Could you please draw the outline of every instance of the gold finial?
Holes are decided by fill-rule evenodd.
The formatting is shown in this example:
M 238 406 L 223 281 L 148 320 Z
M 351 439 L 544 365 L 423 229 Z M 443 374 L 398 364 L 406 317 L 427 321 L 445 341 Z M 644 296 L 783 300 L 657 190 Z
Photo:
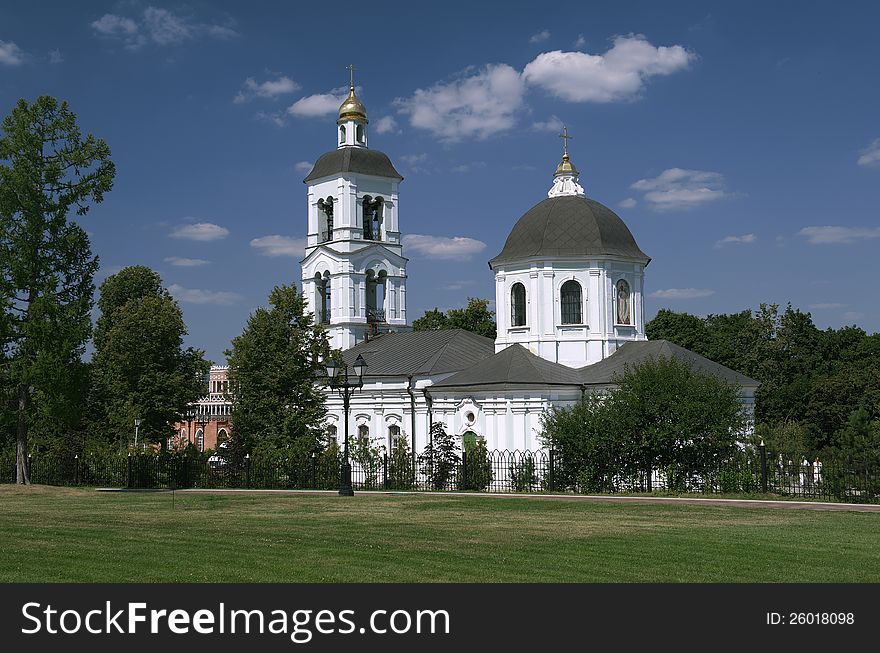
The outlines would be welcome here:
M 348 120 L 355 120 L 367 123 L 366 110 L 364 106 L 356 96 L 354 82 L 354 74 L 355 66 L 350 63 L 347 67 L 350 73 L 350 90 L 349 95 L 340 107 L 337 123 L 340 124 Z
M 564 150 L 562 160 L 558 166 L 554 175 L 554 176 L 567 175 L 577 176 L 578 172 L 574 165 L 570 161 L 567 146 L 567 141 L 574 138 L 574 137 L 568 134 L 567 127 L 563 126 L 563 134 L 557 135 L 564 140 Z
M 564 156 L 568 156 L 567 145 L 567 140 L 575 138 L 567 133 L 567 126 L 563 126 L 563 134 L 559 134 L 558 136 L 563 139 L 564 143 Z

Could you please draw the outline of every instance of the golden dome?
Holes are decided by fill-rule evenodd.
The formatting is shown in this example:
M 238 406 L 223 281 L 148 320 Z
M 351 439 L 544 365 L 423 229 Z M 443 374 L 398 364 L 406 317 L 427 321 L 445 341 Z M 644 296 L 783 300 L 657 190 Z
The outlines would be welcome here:
M 557 167 L 554 176 L 567 175 L 576 176 L 579 174 L 574 165 L 570 161 L 568 153 L 566 151 L 563 155 L 562 160 Z
M 357 97 L 353 86 L 351 86 L 349 95 L 340 107 L 337 124 L 341 124 L 349 120 L 361 121 L 367 123 L 366 111 L 365 107 Z

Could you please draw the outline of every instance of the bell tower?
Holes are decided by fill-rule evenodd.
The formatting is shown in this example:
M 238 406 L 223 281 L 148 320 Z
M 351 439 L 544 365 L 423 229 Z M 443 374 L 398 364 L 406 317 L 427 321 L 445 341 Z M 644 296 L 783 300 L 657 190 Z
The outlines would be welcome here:
M 356 94 L 353 76 L 354 67 L 350 65 L 350 93 L 340 107 L 336 127 L 336 149 L 321 155 L 304 181 L 308 187 L 308 232 L 305 256 L 301 263 L 303 292 L 316 321 L 328 329 L 332 347 L 346 349 L 380 333 L 409 330 L 406 312 L 406 259 L 402 253 L 399 222 L 399 184 L 403 179 L 385 153 L 367 148 L 367 116 L 365 107 Z

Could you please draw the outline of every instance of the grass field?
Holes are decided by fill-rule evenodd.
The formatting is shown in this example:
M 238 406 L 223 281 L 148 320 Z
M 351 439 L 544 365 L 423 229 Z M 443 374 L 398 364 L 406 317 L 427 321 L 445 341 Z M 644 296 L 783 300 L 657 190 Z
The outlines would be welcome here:
M 170 493 L 97 493 L 89 489 L 0 486 L 0 582 L 444 582 L 880 582 L 880 514 L 725 507 L 603 504 L 576 501 L 411 495 L 356 496 L 176 494 L 173 510 Z

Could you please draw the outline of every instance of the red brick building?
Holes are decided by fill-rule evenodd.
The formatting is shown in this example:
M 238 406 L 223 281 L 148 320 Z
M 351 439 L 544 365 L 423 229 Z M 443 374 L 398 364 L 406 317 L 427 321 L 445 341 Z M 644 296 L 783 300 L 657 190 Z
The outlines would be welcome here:
M 183 421 L 174 424 L 174 435 L 170 437 L 167 446 L 172 450 L 185 448 L 191 442 L 199 451 L 216 450 L 219 444 L 231 437 L 231 403 L 228 392 L 228 366 L 212 366 L 209 373 L 207 395 L 191 406 L 191 410 Z

